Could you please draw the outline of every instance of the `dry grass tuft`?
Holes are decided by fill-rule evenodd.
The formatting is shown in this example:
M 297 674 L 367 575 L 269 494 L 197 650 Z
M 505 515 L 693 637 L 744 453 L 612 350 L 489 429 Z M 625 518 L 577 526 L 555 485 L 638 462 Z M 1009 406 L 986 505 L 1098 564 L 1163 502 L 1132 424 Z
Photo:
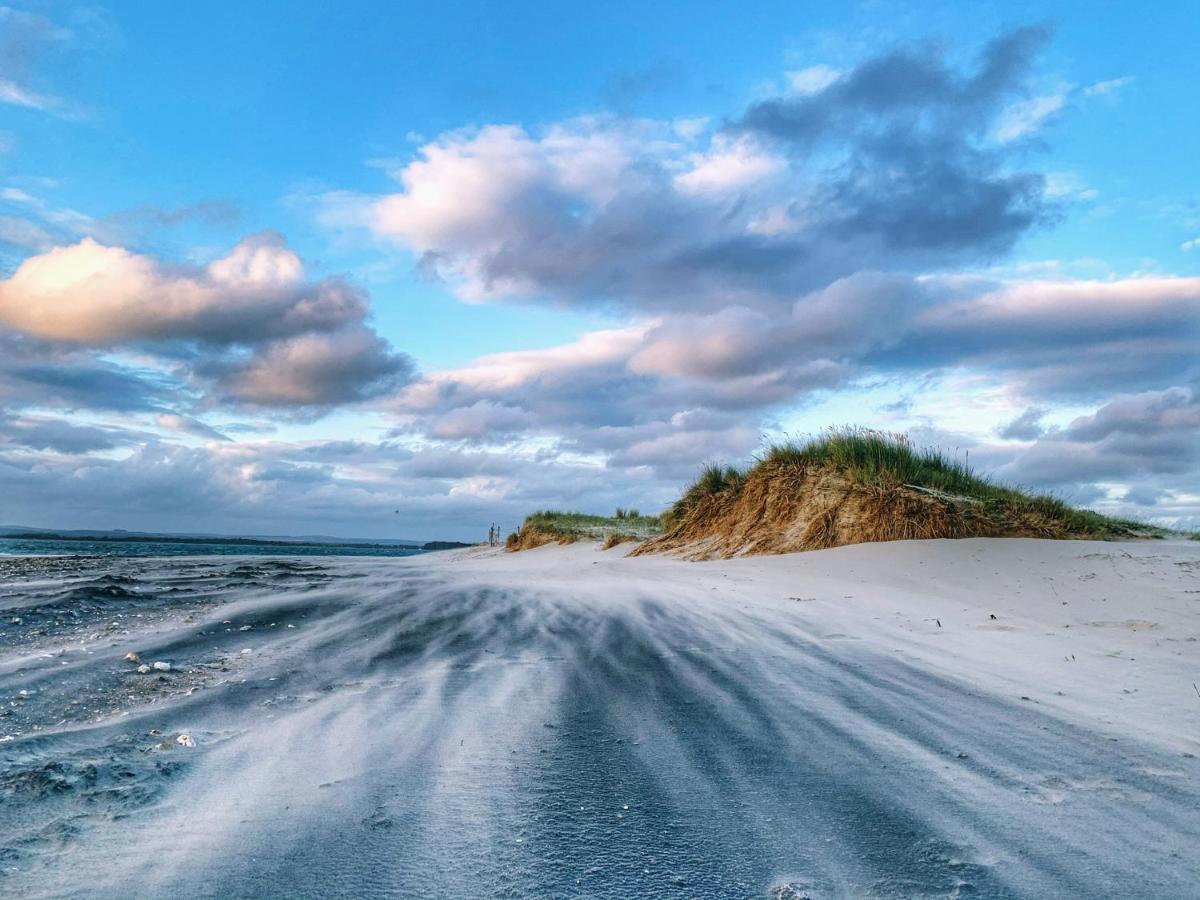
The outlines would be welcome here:
M 623 543 L 634 542 L 641 540 L 635 535 L 626 533 L 612 532 L 606 537 L 601 546 L 601 550 L 609 550 Z
M 575 543 L 579 539 L 578 535 L 539 528 L 535 526 L 523 525 L 518 532 L 511 533 L 506 540 L 505 546 L 508 551 L 512 552 L 531 549 L 553 543 L 564 545 Z

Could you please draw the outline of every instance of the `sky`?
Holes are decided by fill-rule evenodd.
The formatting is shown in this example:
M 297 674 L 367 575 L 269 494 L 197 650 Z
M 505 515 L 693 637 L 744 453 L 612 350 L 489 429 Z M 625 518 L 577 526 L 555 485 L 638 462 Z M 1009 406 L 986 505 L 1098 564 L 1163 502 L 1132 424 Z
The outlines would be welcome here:
M 1200 24 L 1194 3 L 964 2 L 491 4 L 321 3 L 29 3 L 0 7 L 0 523 L 49 528 L 120 528 L 191 532 L 480 539 L 492 521 L 509 530 L 534 508 L 661 510 L 706 462 L 746 463 L 767 444 L 847 424 L 907 433 L 996 479 L 1100 510 L 1182 528 L 1200 528 L 1200 127 L 1195 110 Z

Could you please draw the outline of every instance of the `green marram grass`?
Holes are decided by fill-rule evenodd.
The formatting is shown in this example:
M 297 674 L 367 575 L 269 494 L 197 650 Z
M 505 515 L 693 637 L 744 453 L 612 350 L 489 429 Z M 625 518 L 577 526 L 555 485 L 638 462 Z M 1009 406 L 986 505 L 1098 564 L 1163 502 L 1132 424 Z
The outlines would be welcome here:
M 583 539 L 601 539 L 615 533 L 632 535 L 641 538 L 653 536 L 661 532 L 662 526 L 659 516 L 642 515 L 637 509 L 620 508 L 614 516 L 604 516 L 552 510 L 540 510 L 528 516 L 521 528 Z

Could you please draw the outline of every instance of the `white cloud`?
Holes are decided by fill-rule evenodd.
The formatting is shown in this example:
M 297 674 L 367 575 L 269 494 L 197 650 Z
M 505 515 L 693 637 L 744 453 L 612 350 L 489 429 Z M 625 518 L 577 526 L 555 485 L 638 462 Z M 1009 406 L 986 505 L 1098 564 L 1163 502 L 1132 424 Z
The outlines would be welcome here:
M 819 64 L 800 70 L 789 71 L 786 74 L 791 90 L 801 94 L 809 94 L 816 93 L 825 89 L 842 76 L 842 71 L 823 64 Z
M 365 314 L 365 299 L 345 283 L 331 280 L 304 283 L 302 262 L 277 235 L 265 234 L 248 238 L 203 270 L 186 270 L 119 247 L 105 246 L 87 237 L 75 245 L 57 247 L 25 260 L 9 278 L 0 281 L 0 324 L 38 337 L 92 344 L 106 344 L 142 338 L 161 339 L 177 338 L 240 342 L 315 329 L 327 329 L 359 319 Z
M 53 244 L 53 238 L 46 230 L 36 223 L 22 217 L 14 216 L 0 215 L 0 243 L 5 243 L 28 250 L 41 251 L 49 249 Z
M 689 168 L 675 177 L 675 184 L 684 194 L 719 195 L 732 194 L 759 186 L 783 172 L 787 162 L 778 155 L 768 151 L 752 139 L 745 137 L 730 139 L 718 136 L 707 153 L 691 155 L 688 159 Z
M 1045 176 L 1045 195 L 1049 198 L 1057 200 L 1090 201 L 1099 197 L 1099 191 L 1086 185 L 1077 173 L 1060 171 L 1058 172 L 1047 172 Z
M 1096 82 L 1084 88 L 1082 92 L 1085 97 L 1107 96 L 1111 96 L 1130 84 L 1135 80 L 1132 76 L 1124 76 L 1118 78 Z
M 1069 86 L 1052 93 L 1034 97 L 1013 104 L 1005 110 L 996 126 L 995 135 L 1000 142 L 1009 142 L 1025 136 L 1041 127 L 1048 119 L 1063 110 L 1071 89 Z
M 38 93 L 11 80 L 5 79 L 0 79 L 0 103 L 24 107 L 43 111 L 51 109 L 58 105 L 58 101 L 51 97 Z

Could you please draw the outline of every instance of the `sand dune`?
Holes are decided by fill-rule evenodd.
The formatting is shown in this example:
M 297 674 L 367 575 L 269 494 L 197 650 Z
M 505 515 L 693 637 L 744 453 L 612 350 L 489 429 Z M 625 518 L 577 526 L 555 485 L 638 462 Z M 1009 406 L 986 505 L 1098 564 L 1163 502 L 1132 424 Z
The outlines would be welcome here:
M 1116 543 L 968 540 L 871 544 L 793 555 L 694 564 L 578 545 L 510 554 L 473 550 L 405 560 L 2 560 L 0 665 L 0 891 L 28 897 L 502 896 L 521 897 L 1183 897 L 1199 883 L 1200 777 L 1200 546 L 1183 542 Z M 127 651 L 172 668 L 139 674 Z

